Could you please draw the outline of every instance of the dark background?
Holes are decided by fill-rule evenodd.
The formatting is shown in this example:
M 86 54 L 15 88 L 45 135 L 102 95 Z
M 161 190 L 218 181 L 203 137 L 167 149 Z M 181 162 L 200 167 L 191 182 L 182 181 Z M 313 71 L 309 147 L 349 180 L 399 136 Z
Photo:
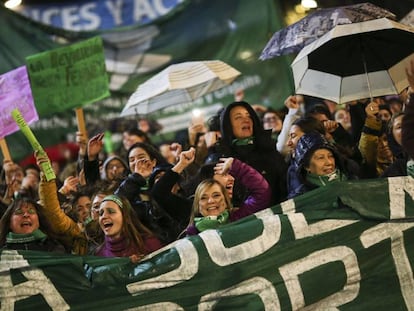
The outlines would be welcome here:
M 344 0 L 316 0 L 320 8 L 321 8 L 350 5 L 360 3 L 369 2 L 373 4 L 389 10 L 397 16 L 397 20 L 401 19 L 411 11 L 414 7 L 414 0 L 380 0 L 366 1 Z M 295 5 L 300 4 L 301 0 L 276 0 L 274 1 L 279 2 L 282 8 L 285 13 L 293 9 Z
M 367 1 L 345 0 L 316 0 L 318 4 L 319 8 L 323 8 L 330 7 L 350 5 L 360 3 L 369 2 L 373 4 L 387 9 L 397 15 L 397 20 L 399 20 L 411 11 L 414 7 L 414 0 L 377 0 Z M 275 2 L 280 4 L 285 16 L 290 12 L 294 11 L 294 6 L 300 4 L 301 0 L 275 0 Z M 42 3 L 42 4 L 64 2 L 76 2 L 76 0 L 22 0 L 23 5 L 37 4 Z M 0 0 L 2 2 L 6 2 L 6 0 Z M 222 0 L 225 1 L 232 1 L 230 0 Z M 251 0 L 254 1 L 261 1 L 259 0 Z

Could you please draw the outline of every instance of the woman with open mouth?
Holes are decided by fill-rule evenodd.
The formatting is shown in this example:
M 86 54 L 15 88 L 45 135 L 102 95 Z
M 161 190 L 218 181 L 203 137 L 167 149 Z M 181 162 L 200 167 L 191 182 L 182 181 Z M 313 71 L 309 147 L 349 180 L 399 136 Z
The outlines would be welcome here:
M 43 215 L 42 215 L 40 207 L 34 200 L 28 197 L 19 197 L 11 203 L 0 221 L 0 247 L 4 249 L 23 250 L 46 251 L 62 253 L 66 253 L 65 245 L 54 236 L 50 229 L 50 225 L 47 218 Z
M 121 197 L 116 195 L 109 195 L 104 198 L 101 203 L 99 209 L 99 224 L 105 236 L 104 242 L 96 249 L 95 255 L 107 257 L 131 257 L 135 259 L 140 259 L 145 255 L 162 247 L 161 242 L 155 237 L 153 233 L 140 222 L 135 212 L 129 203 L 127 199 Z

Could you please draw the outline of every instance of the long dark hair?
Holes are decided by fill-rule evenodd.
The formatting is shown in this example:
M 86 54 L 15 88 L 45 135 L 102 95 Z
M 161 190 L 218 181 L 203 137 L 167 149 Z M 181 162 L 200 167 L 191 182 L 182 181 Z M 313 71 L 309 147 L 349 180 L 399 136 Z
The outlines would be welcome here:
M 113 200 L 120 208 L 123 218 L 121 233 L 122 236 L 125 237 L 129 246 L 135 246 L 141 254 L 146 254 L 145 243 L 145 237 L 155 236 L 152 231 L 142 224 L 138 216 L 135 211 L 131 206 L 129 202 L 125 197 L 117 195 L 109 195 L 116 198 L 121 201 L 122 205 L 121 207 L 115 200 Z M 97 247 L 97 250 L 98 251 L 103 247 L 104 243 Z M 102 202 L 106 201 L 105 197 Z M 112 201 L 110 198 L 108 201 Z
M 129 163 L 129 156 L 132 150 L 138 148 L 145 150 L 148 154 L 151 160 L 156 160 L 156 165 L 165 164 L 167 164 L 167 161 L 155 147 L 147 143 L 138 142 L 134 144 L 128 149 L 127 156 L 127 163 Z

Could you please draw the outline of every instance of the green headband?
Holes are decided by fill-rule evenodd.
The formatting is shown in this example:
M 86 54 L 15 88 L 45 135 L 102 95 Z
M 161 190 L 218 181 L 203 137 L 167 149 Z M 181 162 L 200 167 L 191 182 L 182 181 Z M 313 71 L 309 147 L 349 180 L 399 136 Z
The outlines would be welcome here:
M 102 201 L 101 202 L 101 203 L 105 201 L 110 201 L 115 202 L 122 210 L 124 207 L 124 205 L 120 198 L 116 195 L 109 195 L 105 197 L 104 197 Z

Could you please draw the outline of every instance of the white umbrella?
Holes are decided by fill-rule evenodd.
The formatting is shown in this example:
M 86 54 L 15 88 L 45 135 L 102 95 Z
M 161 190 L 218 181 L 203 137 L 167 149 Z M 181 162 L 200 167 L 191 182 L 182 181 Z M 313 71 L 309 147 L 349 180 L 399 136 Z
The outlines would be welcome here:
M 121 116 L 140 114 L 148 114 L 172 105 L 190 103 L 202 96 L 232 83 L 241 73 L 237 70 L 221 61 L 215 60 L 211 61 L 199 61 L 187 62 L 171 65 L 139 86 L 136 91 L 132 94 L 122 112 Z
M 414 29 L 386 18 L 363 22 L 337 26 L 320 38 L 308 45 L 300 52 L 291 65 L 294 77 L 296 93 L 328 99 L 337 103 L 343 103 L 360 99 L 399 93 L 408 86 L 405 70 L 414 54 Z

